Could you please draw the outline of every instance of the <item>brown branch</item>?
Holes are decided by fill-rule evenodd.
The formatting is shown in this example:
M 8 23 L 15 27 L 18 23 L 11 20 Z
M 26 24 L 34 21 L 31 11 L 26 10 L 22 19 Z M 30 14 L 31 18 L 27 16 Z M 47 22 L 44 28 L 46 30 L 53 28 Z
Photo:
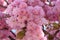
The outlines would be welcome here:
M 11 39 L 9 40 L 16 40 L 10 36 L 7 37 Z
M 50 33 L 43 29 L 43 32 L 46 34 L 50 35 L 52 38 L 53 40 L 54 36 L 56 38 L 59 40 L 60 40 L 58 37 L 55 36 L 57 35 L 51 35 Z M 58 29 L 58 32 L 57 30 L 55 34 L 56 34 L 60 31 Z
M 54 35 L 58 35 L 57 34 L 60 30 L 57 30 Z
M 9 4 L 7 1 L 7 0 L 4 1 L 7 3 L 8 6 Z
M 8 8 L 6 6 L 0 5 L 0 7 L 4 8 Z

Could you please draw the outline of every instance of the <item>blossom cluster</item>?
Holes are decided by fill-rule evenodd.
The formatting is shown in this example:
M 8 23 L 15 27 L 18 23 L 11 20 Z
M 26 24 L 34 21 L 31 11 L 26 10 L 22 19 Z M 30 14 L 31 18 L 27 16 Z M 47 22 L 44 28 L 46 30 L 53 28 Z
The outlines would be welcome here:
M 14 40 L 60 40 L 59 36 L 60 38 L 60 26 L 59 28 L 60 24 L 60 0 L 4 0 L 6 1 L 2 0 L 0 2 L 1 9 L 0 10 L 1 11 L 0 14 L 0 33 L 1 37 L 0 35 L 0 40 L 5 40 L 3 39 L 7 40 L 11 40 L 9 39 Z M 14 29 L 16 32 L 13 33 L 12 30 Z

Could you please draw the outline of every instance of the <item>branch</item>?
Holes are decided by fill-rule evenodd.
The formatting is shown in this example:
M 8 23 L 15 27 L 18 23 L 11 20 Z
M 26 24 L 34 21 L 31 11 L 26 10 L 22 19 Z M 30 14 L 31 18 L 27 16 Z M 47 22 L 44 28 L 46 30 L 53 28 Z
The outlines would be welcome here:
M 4 1 L 7 3 L 8 6 L 9 4 L 7 1 L 7 0 Z
M 8 8 L 6 6 L 0 5 L 0 7 L 4 8 Z
M 52 35 L 48 32 L 44 30 L 42 31 L 46 34 L 50 34 L 48 35 L 52 36 L 52 40 L 54 37 L 56 38 L 59 40 L 60 40 L 58 37 L 55 36 L 57 35 Z M 56 34 L 58 31 L 55 33 Z
M 10 36 L 7 38 L 10 38 L 10 40 L 16 40 Z

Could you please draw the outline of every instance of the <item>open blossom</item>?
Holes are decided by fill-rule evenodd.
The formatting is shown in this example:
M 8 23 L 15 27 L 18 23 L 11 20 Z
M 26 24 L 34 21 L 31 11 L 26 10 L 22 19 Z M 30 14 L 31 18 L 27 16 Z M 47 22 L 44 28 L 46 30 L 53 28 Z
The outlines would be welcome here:
M 0 5 L 3 5 L 4 1 L 5 0 L 0 0 Z
M 22 30 L 23 27 L 25 27 L 25 26 L 28 27 L 26 28 L 26 33 L 25 33 L 25 36 L 22 38 L 22 40 L 48 40 L 44 37 L 44 34 L 42 30 L 42 26 L 43 24 L 47 24 L 43 22 L 47 21 L 46 19 L 44 19 L 45 14 L 43 10 L 42 7 L 38 6 L 33 7 L 33 6 L 29 6 L 25 2 L 22 1 L 22 2 L 14 1 L 13 4 L 10 4 L 6 10 L 11 9 L 9 11 L 5 11 L 8 13 L 12 16 L 10 18 L 7 18 L 6 22 L 9 26 L 11 26 L 11 28 L 17 29 L 17 32 L 18 30 Z M 27 25 L 24 22 L 27 21 Z M 15 4 L 14 2 L 16 2 Z M 11 6 L 11 8 L 9 6 Z M 27 38 L 27 37 L 29 37 Z M 43 18 L 43 19 L 42 19 Z M 43 19 L 44 19 L 44 20 Z M 42 21 L 43 20 L 43 21 Z M 32 23 L 32 24 L 31 24 Z
M 0 40 L 7 38 L 8 38 L 9 35 L 13 37 L 14 38 L 15 38 L 14 35 L 12 35 L 11 31 L 10 33 L 11 29 L 6 23 L 6 19 L 7 15 L 1 12 L 0 13 Z
M 44 6 L 48 8 L 44 8 L 44 9 L 46 13 L 45 14 L 46 18 L 51 21 L 58 21 L 60 16 L 60 10 L 59 12 L 60 7 L 56 5 L 53 7 L 51 7 L 46 5 Z
M 29 22 L 27 28 L 26 36 L 22 39 L 25 40 L 41 40 L 41 39 L 45 40 L 47 39 L 43 39 L 45 38 L 44 35 L 44 34 L 41 28 L 43 27 L 38 25 L 37 25 L 33 22 Z M 27 36 L 27 34 L 28 34 L 28 35 Z
M 60 39 L 60 32 L 58 32 L 56 36 Z
M 39 0 L 27 0 L 27 4 L 33 6 L 40 5 L 38 6 L 43 6 L 45 4 Z

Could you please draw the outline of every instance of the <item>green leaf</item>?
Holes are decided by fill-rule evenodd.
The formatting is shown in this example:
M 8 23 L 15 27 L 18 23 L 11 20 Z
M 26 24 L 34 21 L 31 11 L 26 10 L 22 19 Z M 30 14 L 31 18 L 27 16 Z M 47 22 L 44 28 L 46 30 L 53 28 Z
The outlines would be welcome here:
M 25 32 L 27 31 L 23 30 L 17 33 L 17 38 L 21 39 L 25 36 Z
M 60 23 L 58 25 L 60 28 Z
M 54 29 L 58 29 L 59 27 L 57 23 L 53 23 L 53 25 Z
M 48 38 L 48 40 L 53 40 L 54 37 L 51 35 L 49 35 Z

